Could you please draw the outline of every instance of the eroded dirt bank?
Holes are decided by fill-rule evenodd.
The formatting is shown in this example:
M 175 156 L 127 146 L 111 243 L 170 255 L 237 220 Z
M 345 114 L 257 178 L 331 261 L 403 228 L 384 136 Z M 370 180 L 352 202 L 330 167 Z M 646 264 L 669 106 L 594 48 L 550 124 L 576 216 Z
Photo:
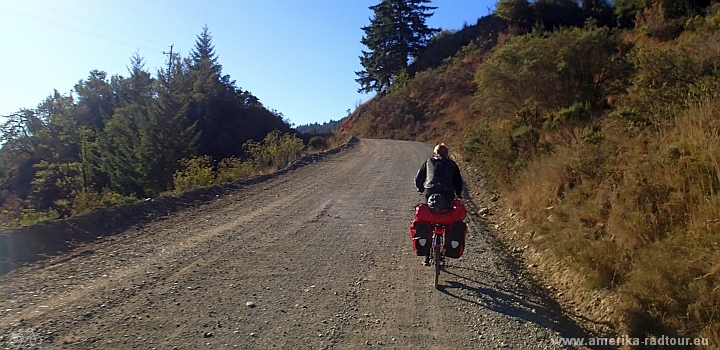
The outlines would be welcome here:
M 74 249 L 69 253 L 14 270 L 2 278 L 2 304 L 0 330 L 3 345 L 21 330 L 31 330 L 42 338 L 41 349 L 195 349 L 199 348 L 282 349 L 424 348 L 435 349 L 552 349 L 551 337 L 584 337 L 582 330 L 560 314 L 555 303 L 539 294 L 533 284 L 519 274 L 517 267 L 492 236 L 482 220 L 469 219 L 470 235 L 464 258 L 452 260 L 441 277 L 442 289 L 432 289 L 430 268 L 422 266 L 411 248 L 407 230 L 418 198 L 411 182 L 418 166 L 432 152 L 427 145 L 411 142 L 365 139 L 353 148 L 263 182 L 228 191 L 205 205 L 187 208 Z

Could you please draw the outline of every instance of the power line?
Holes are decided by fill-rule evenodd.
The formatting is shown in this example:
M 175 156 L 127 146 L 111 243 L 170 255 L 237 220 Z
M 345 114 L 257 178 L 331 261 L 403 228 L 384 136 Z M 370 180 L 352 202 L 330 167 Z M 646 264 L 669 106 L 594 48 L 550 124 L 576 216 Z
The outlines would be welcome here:
M 126 33 L 107 27 L 73 16 L 50 8 L 45 6 L 40 5 L 26 0 L 21 0 L 24 2 L 44 9 L 53 12 L 57 13 L 76 20 L 104 29 L 120 34 L 137 39 L 165 47 L 165 44 L 155 42 L 141 37 L 135 36 L 131 34 Z
M 68 26 L 30 15 L 1 6 L 0 7 L 0 11 L 2 11 L 10 14 L 40 22 L 45 24 L 50 25 L 68 30 L 107 41 L 130 46 L 137 48 L 141 48 L 157 52 L 163 52 L 155 48 L 151 48 L 146 46 L 138 45 L 121 40 L 97 34 L 86 31 Z

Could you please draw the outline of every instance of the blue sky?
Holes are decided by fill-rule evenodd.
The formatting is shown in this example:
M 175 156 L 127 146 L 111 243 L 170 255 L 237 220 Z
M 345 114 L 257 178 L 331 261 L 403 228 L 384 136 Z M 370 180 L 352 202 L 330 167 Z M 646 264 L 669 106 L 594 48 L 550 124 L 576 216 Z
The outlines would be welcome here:
M 229 74 L 237 85 L 253 93 L 267 107 L 281 112 L 296 125 L 337 120 L 371 96 L 358 93 L 355 72 L 362 69 L 358 56 L 365 47 L 359 42 L 363 34 L 360 28 L 368 24 L 373 12 L 367 8 L 380 0 L 308 0 L 302 1 L 280 0 L 46 0 L 1 0 L 0 5 L 0 43 L 3 53 L 0 57 L 0 115 L 7 115 L 23 108 L 34 108 L 56 89 L 65 94 L 70 93 L 74 85 L 95 69 L 126 76 L 131 56 L 138 51 L 145 59 L 147 69 L 154 74 L 163 64 L 170 45 L 183 56 L 187 57 L 204 25 L 209 27 L 224 75 Z M 446 29 L 460 29 L 464 23 L 473 24 L 493 7 L 496 1 L 436 0 L 431 3 L 438 8 L 427 22 L 430 26 Z

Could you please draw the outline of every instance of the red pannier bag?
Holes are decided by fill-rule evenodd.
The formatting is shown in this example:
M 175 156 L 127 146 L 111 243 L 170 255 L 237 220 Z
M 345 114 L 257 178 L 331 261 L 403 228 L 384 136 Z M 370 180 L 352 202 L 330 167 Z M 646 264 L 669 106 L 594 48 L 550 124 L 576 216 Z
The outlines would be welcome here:
M 427 223 L 415 221 L 410 225 L 410 234 L 412 241 L 414 253 L 418 256 L 429 256 L 430 249 L 432 244 L 431 242 L 432 236 L 432 227 Z
M 466 208 L 460 200 L 456 199 L 451 202 L 447 211 L 437 212 L 431 210 L 427 204 L 418 204 L 415 209 L 415 214 L 414 221 L 439 224 L 442 225 L 448 225 L 465 219 L 467 212 Z
M 446 257 L 453 258 L 459 258 L 463 255 L 464 251 L 464 245 L 468 231 L 467 226 L 463 221 L 459 221 L 450 225 L 446 230 L 444 242 L 444 253 Z
M 431 245 L 430 242 L 432 235 L 432 224 L 449 225 L 446 231 L 445 248 L 445 256 L 452 258 L 457 258 L 461 257 L 464 251 L 464 244 L 467 233 L 467 227 L 463 221 L 466 216 L 467 212 L 466 208 L 462 202 L 457 199 L 450 203 L 449 209 L 441 212 L 432 211 L 427 204 L 418 204 L 415 209 L 415 215 L 414 220 L 410 226 L 410 234 L 412 241 L 414 253 L 419 256 L 427 256 Z

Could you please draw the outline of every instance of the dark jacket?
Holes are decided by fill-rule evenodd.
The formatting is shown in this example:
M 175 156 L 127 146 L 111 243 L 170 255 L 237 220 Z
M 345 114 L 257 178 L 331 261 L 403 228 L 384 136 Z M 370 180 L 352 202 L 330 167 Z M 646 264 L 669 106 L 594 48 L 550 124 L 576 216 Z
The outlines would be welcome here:
M 420 168 L 415 178 L 415 183 L 419 192 L 422 192 L 426 189 L 431 189 L 445 191 L 454 191 L 459 198 L 462 192 L 463 182 L 458 165 L 452 160 L 448 158 L 439 156 L 435 156 L 428 159 Z

